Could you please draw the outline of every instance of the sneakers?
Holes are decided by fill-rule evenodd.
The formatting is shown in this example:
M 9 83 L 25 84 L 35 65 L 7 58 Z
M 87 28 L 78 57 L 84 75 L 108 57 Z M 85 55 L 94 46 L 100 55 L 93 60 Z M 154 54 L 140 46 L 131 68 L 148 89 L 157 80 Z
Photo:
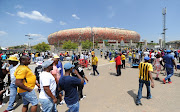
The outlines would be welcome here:
M 171 84 L 173 82 L 169 81 L 168 83 Z
M 148 96 L 147 99 L 152 99 L 152 96 Z
M 157 78 L 156 76 L 155 80 L 159 80 L 158 76 Z
M 163 82 L 165 85 L 166 83 L 166 81 L 164 77 Z
M 82 99 L 86 98 L 86 95 L 85 95 L 79 100 L 84 100 Z
M 13 112 L 13 110 L 10 111 L 6 110 L 3 112 Z
M 63 100 L 58 104 L 61 106 L 66 102 Z

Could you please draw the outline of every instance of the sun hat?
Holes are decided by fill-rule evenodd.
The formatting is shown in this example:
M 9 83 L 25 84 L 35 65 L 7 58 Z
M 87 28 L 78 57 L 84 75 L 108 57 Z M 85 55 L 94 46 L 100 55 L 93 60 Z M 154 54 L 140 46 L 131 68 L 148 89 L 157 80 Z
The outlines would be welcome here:
M 48 60 L 42 63 L 42 67 L 45 68 L 49 67 L 54 61 L 52 60 Z
M 73 67 L 75 67 L 75 65 L 73 65 L 70 63 L 65 63 L 64 65 L 64 69 L 67 70 Z
M 57 55 L 56 55 L 52 58 L 61 58 Z
M 20 61 L 16 58 L 18 57 L 12 56 L 11 56 L 6 60 L 15 61 Z
M 170 50 L 166 50 L 167 53 L 170 53 L 172 51 Z

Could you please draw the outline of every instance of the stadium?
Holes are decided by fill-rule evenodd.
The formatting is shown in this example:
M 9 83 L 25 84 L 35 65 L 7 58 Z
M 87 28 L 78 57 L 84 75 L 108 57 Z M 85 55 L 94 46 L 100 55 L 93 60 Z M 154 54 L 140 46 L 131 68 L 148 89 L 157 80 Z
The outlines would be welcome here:
M 48 41 L 50 45 L 53 45 L 59 43 L 57 42 L 63 43 L 65 41 L 71 40 L 73 42 L 79 42 L 83 41 L 88 40 L 92 41 L 94 36 L 94 42 L 102 43 L 105 40 L 109 42 L 109 43 L 113 43 L 117 41 L 118 41 L 119 44 L 123 39 L 124 43 L 128 43 L 132 40 L 133 43 L 136 43 L 140 41 L 140 36 L 137 32 L 129 30 L 122 29 L 116 28 L 110 28 L 92 27 L 87 27 L 85 28 L 78 28 L 63 30 L 56 32 L 53 33 L 48 36 Z M 108 41 L 111 40 L 113 41 Z

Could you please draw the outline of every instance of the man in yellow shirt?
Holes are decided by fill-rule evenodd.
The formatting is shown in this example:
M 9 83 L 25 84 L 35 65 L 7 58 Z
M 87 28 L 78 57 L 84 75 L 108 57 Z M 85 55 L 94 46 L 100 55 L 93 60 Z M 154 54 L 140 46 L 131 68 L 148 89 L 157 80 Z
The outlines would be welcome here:
M 23 99 L 23 103 L 22 112 L 27 112 L 28 110 L 28 106 L 30 102 L 32 104 L 31 111 L 32 112 L 36 112 L 37 110 L 38 100 L 34 89 L 36 82 L 36 77 L 28 66 L 30 63 L 30 58 L 28 56 L 24 55 L 20 57 L 20 64 L 17 68 L 14 74 L 16 78 L 16 80 L 15 84 L 18 86 L 17 91 L 22 97 Z
M 99 76 L 99 73 L 97 70 L 98 60 L 98 58 L 94 55 L 96 54 L 92 55 L 92 64 L 93 70 L 93 74 L 95 77 L 95 73 L 96 71 Z
M 125 55 L 124 52 L 121 56 L 122 62 L 122 68 L 126 69 L 125 68 Z
M 141 62 L 138 67 L 139 69 L 139 86 L 138 95 L 136 101 L 136 105 L 140 105 L 138 104 L 142 105 L 141 101 L 140 100 L 142 97 L 142 92 L 143 86 L 145 83 L 147 90 L 147 99 L 151 99 L 152 98 L 150 90 L 150 84 L 153 89 L 154 87 L 154 83 L 151 72 L 153 71 L 153 69 L 152 64 L 149 63 L 150 59 L 149 57 L 144 57 L 144 61 L 146 62 Z M 151 79 L 151 84 L 150 82 Z

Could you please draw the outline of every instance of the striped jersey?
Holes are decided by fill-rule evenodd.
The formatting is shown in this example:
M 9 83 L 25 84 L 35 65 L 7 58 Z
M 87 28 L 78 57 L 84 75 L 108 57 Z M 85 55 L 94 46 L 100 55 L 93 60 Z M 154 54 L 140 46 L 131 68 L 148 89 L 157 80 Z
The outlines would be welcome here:
M 152 64 L 145 62 L 141 62 L 138 67 L 139 69 L 139 78 L 142 80 L 149 81 L 150 80 L 149 71 L 153 71 L 153 69 Z

